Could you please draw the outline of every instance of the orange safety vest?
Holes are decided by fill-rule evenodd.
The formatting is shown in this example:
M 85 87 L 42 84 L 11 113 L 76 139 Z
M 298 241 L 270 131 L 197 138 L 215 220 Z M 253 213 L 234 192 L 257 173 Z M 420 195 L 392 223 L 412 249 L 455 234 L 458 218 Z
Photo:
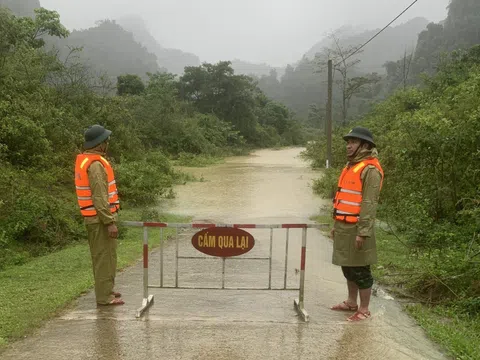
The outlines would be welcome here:
M 91 190 L 87 171 L 90 165 L 95 161 L 100 161 L 105 168 L 107 173 L 108 189 L 108 199 L 111 213 L 116 213 L 119 209 L 119 199 L 113 170 L 110 164 L 106 159 L 99 155 L 93 154 L 79 154 L 76 159 L 75 172 L 75 182 L 77 198 L 81 213 L 85 217 L 92 217 L 98 215 L 93 203 Z
M 383 183 L 384 172 L 377 158 L 370 158 L 352 166 L 346 166 L 343 170 L 338 183 L 338 189 L 334 201 L 334 220 L 343 221 L 349 223 L 358 223 L 361 208 L 363 184 L 361 177 L 362 172 L 367 166 L 372 165 L 376 167 L 380 172 L 382 176 L 382 180 L 381 187 Z

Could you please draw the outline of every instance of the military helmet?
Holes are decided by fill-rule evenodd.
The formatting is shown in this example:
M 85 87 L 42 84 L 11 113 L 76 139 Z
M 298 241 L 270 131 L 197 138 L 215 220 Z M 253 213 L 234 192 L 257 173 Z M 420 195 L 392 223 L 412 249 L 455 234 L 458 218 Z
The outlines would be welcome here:
M 85 141 L 84 144 L 84 149 L 90 149 L 95 147 L 99 145 L 108 139 L 112 133 L 112 131 L 106 129 L 100 125 L 93 125 L 86 130 L 84 134 Z
M 355 127 L 347 134 L 343 136 L 343 138 L 346 142 L 349 138 L 355 138 L 360 139 L 366 141 L 371 144 L 372 144 L 373 147 L 377 147 L 374 141 L 372 133 L 367 128 L 361 127 Z

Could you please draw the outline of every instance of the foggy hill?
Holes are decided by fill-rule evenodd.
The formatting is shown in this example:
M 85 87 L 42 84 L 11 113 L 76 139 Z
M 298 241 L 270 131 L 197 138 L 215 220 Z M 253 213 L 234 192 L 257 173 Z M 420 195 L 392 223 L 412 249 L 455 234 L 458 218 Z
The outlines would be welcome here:
M 373 72 L 384 73 L 385 70 L 383 66 L 386 62 L 403 58 L 406 50 L 409 54 L 414 50 L 420 33 L 425 30 L 429 22 L 426 18 L 416 18 L 400 25 L 388 28 L 364 49 L 364 52 L 357 57 L 362 62 L 358 65 L 358 69 L 364 72 Z M 342 47 L 346 48 L 350 46 L 358 46 L 364 43 L 377 33 L 381 29 L 376 29 L 355 34 L 350 33 L 345 35 L 340 34 L 336 35 L 340 38 Z M 325 48 L 332 47 L 332 41 L 326 38 L 313 46 L 306 54 L 307 58 L 313 59 L 315 55 L 323 52 Z
M 40 0 L 0 0 L 0 6 L 9 8 L 16 16 L 34 16 L 34 9 L 40 8 Z
M 170 72 L 176 74 L 182 74 L 186 66 L 200 66 L 200 60 L 195 54 L 187 53 L 177 49 L 165 48 L 159 44 L 159 43 L 148 29 L 146 24 L 142 18 L 134 15 L 121 18 L 116 22 L 126 30 L 133 33 L 135 40 L 147 48 L 149 52 L 155 54 L 158 60 L 159 66 L 165 68 Z
M 83 48 L 83 51 L 77 53 L 79 60 L 87 65 L 94 73 L 98 74 L 107 73 L 109 77 L 114 81 L 118 75 L 127 73 L 136 74 L 146 79 L 146 72 L 155 72 L 161 70 L 157 63 L 157 59 L 155 55 L 150 53 L 136 41 L 131 33 L 125 30 L 113 21 L 103 21 L 97 23 L 97 26 L 84 30 L 79 31 L 75 30 L 71 32 L 70 36 L 65 39 L 53 38 L 47 38 L 47 46 L 55 46 L 59 51 L 60 58 L 65 59 L 70 52 L 70 48 Z M 40 0 L 0 0 L 0 6 L 8 7 L 16 16 L 33 16 L 35 8 L 41 7 Z
M 440 62 L 445 52 L 450 52 L 454 50 L 467 49 L 472 46 L 480 44 L 480 1 L 476 0 L 452 0 L 449 5 L 447 18 L 443 21 L 436 24 L 432 23 L 420 34 L 414 60 L 412 66 L 412 76 L 416 77 L 423 72 L 431 74 L 435 73 Z
M 285 104 L 301 118 L 306 119 L 312 114 L 312 103 L 318 108 L 324 107 L 323 101 L 326 97 L 326 73 L 317 73 L 319 66 L 314 59 L 315 54 L 323 52 L 326 47 L 332 47 L 331 39 L 327 38 L 314 45 L 297 64 L 287 66 L 284 74 L 279 80 L 273 76 L 263 76 L 259 82 L 260 88 L 270 97 Z M 359 76 L 363 74 L 376 72 L 384 75 L 387 71 L 384 65 L 389 62 L 403 59 L 406 50 L 411 54 L 414 50 L 420 33 L 426 28 L 428 21 L 423 18 L 416 18 L 403 24 L 387 29 L 365 48 L 364 52 L 357 57 L 361 62 L 349 73 L 350 77 Z M 337 35 L 343 48 L 351 46 L 359 46 L 364 43 L 377 33 L 379 29 L 366 31 L 351 27 L 345 27 Z M 365 111 L 365 109 L 350 109 L 350 114 L 355 115 Z M 338 92 L 334 95 L 337 100 L 340 96 L 336 86 L 333 90 Z M 370 96 L 367 101 L 373 101 L 374 97 Z M 357 99 L 353 98 L 352 103 Z
M 132 32 L 135 40 L 145 46 L 148 50 L 156 55 L 160 66 L 175 74 L 182 74 L 185 66 L 200 66 L 201 60 L 194 54 L 185 52 L 181 50 L 163 47 L 156 38 L 152 35 L 143 19 L 139 16 L 131 15 L 132 16 L 122 17 L 116 21 L 126 30 Z M 276 68 L 264 63 L 260 64 L 235 59 L 231 61 L 236 74 L 252 75 L 258 77 L 265 75 L 269 75 L 271 70 L 276 70 L 280 77 L 284 72 L 284 68 Z
M 109 77 L 114 79 L 118 76 L 124 74 L 135 74 L 145 78 L 147 72 L 153 73 L 160 70 L 158 65 L 156 56 L 148 52 L 146 48 L 136 42 L 132 34 L 124 29 L 114 21 L 105 20 L 97 23 L 97 26 L 85 30 L 77 31 L 72 31 L 69 37 L 65 39 L 52 39 L 53 44 L 60 49 L 60 55 L 63 59 L 69 52 L 69 48 L 76 47 L 76 48 L 83 47 L 83 49 L 79 54 L 80 59 L 85 62 L 96 72 L 107 73 Z

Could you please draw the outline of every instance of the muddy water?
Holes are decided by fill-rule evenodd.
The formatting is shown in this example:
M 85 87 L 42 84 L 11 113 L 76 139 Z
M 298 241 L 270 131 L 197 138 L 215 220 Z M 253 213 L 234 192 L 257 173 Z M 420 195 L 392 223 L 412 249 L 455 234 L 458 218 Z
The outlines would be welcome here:
M 226 222 L 236 221 L 276 219 L 296 219 L 304 221 L 310 216 L 318 213 L 319 208 L 325 201 L 313 195 L 310 187 L 312 178 L 319 177 L 319 173 L 309 169 L 307 165 L 299 156 L 302 149 L 298 148 L 293 148 L 282 150 L 260 150 L 249 156 L 228 158 L 224 164 L 203 168 L 188 168 L 184 170 L 195 175 L 199 179 L 204 179 L 204 182 L 194 182 L 176 188 L 177 198 L 164 203 L 161 209 L 169 212 L 194 216 L 195 219 L 205 219 Z
M 310 317 L 310 323 L 303 323 L 293 310 L 293 299 L 298 296 L 298 291 L 150 289 L 150 294 L 155 295 L 155 302 L 143 319 L 137 320 L 134 315 L 142 300 L 142 267 L 140 263 L 117 277 L 118 290 L 122 292 L 127 305 L 114 308 L 95 308 L 94 295 L 90 293 L 80 299 L 74 309 L 49 322 L 34 336 L 18 343 L 1 355 L 2 359 L 215 359 L 221 360 L 252 359 L 356 359 L 360 360 L 383 359 L 444 359 L 443 355 L 393 300 L 386 297 L 374 297 L 371 304 L 372 318 L 362 323 L 352 324 L 345 321 L 346 314 L 330 311 L 329 306 L 345 298 L 345 282 L 339 269 L 331 264 L 332 243 L 317 230 L 311 228 L 308 233 L 305 305 Z M 301 149 L 260 150 L 251 156 L 229 159 L 223 164 L 200 169 L 187 169 L 206 181 L 176 187 L 177 198 L 163 204 L 160 210 L 192 216 L 199 221 L 257 223 L 307 222 L 326 201 L 312 195 L 311 180 L 321 175 L 311 170 L 298 156 Z M 267 286 L 270 278 L 273 288 L 292 287 L 298 286 L 300 232 L 293 230 L 289 234 L 288 260 L 285 267 L 286 230 L 274 230 L 271 273 L 268 261 L 246 259 L 250 257 L 263 258 L 269 255 L 269 231 L 250 229 L 255 238 L 255 248 L 241 261 L 232 260 L 225 263 L 225 286 L 258 288 Z M 175 253 L 178 245 L 179 256 L 191 257 L 201 255 L 192 248 L 190 241 L 191 234 L 183 233 L 176 239 L 171 239 L 164 248 L 164 285 L 174 285 L 177 277 L 180 287 L 220 287 L 222 282 L 222 260 L 214 258 L 205 260 L 180 259 L 176 275 Z M 160 264 L 159 251 L 151 253 L 149 268 L 151 284 L 159 284 Z M 159 236 L 158 232 L 152 231 L 149 236 Z

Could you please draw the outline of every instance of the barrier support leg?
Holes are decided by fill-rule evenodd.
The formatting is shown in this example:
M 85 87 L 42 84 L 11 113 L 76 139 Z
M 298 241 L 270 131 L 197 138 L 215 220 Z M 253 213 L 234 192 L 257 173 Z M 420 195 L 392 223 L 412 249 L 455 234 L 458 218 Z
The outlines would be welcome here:
M 301 255 L 300 278 L 300 283 L 299 298 L 294 300 L 294 306 L 296 310 L 299 315 L 305 322 L 309 322 L 309 316 L 304 306 L 304 300 L 305 278 L 306 252 L 307 228 L 302 228 L 302 246 Z
M 147 227 L 143 227 L 143 238 L 143 296 L 142 305 L 136 312 L 136 318 L 141 317 L 146 310 L 153 304 L 154 299 L 154 295 L 148 295 L 148 262 L 149 264 L 148 257 L 148 231 Z

